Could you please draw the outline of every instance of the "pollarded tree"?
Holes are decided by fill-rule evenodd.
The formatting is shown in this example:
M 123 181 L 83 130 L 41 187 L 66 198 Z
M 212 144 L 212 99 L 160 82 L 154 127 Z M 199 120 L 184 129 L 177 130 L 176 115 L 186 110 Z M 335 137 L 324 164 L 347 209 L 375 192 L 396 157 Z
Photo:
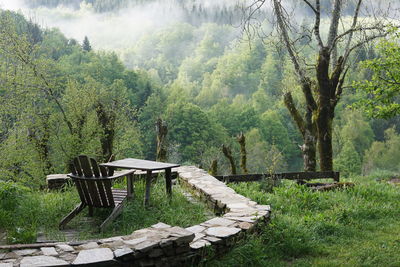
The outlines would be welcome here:
M 302 135 L 304 144 L 301 148 L 303 153 L 304 167 L 305 171 L 314 171 L 316 167 L 316 151 L 318 146 L 320 165 L 322 171 L 333 170 L 332 125 L 335 114 L 335 108 L 341 97 L 348 68 L 350 55 L 359 47 L 376 39 L 387 35 L 388 16 L 393 14 L 394 10 L 385 10 L 374 8 L 379 5 L 366 6 L 365 0 L 348 1 L 342 0 L 332 0 L 331 8 L 321 8 L 321 0 L 302 0 L 296 5 L 287 0 L 271 0 L 274 22 L 271 34 L 277 34 L 290 59 L 293 66 L 300 86 L 305 99 L 305 111 L 304 116 L 294 102 L 291 92 L 286 92 L 284 96 L 284 102 Z M 293 14 L 305 14 L 304 11 L 313 17 L 313 25 L 310 31 L 300 28 L 296 23 Z M 248 14 L 246 22 L 246 29 L 252 29 L 254 14 L 268 1 L 264 0 L 256 0 L 248 9 Z M 316 56 L 306 56 L 302 53 L 304 34 L 311 41 L 307 42 Z M 322 25 L 329 25 L 326 35 L 322 29 Z M 395 1 L 384 2 L 389 9 L 390 3 Z

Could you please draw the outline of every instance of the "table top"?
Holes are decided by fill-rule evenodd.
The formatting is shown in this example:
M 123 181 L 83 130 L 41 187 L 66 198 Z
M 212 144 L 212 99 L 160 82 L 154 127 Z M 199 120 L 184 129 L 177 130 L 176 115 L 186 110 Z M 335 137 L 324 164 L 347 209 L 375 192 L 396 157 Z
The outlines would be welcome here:
M 145 160 L 130 158 L 125 158 L 127 159 L 118 160 L 106 163 L 104 163 L 100 164 L 100 165 L 108 167 L 118 168 L 129 169 L 134 169 L 146 171 L 150 170 L 151 171 L 155 170 L 159 170 L 177 167 L 181 166 L 178 164 L 166 163 L 153 161 Z

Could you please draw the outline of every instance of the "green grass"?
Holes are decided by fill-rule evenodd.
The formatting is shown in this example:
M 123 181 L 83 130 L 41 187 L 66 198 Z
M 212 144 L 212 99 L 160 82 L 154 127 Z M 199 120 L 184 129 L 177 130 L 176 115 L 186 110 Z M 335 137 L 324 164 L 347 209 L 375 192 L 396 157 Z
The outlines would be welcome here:
M 230 184 L 237 192 L 250 198 L 262 204 L 270 204 L 272 208 L 272 217 L 269 225 L 262 225 L 256 234 L 249 235 L 246 239 L 241 241 L 227 254 L 203 264 L 207 266 L 400 266 L 400 187 L 387 184 L 384 179 L 379 182 L 376 178 L 385 178 L 374 175 L 369 177 L 354 177 L 347 180 L 357 184 L 354 188 L 325 192 L 315 192 L 286 180 L 281 186 L 275 188 L 273 193 L 267 193 L 262 190 L 262 185 L 256 182 L 250 183 Z
M 150 226 L 155 223 L 162 222 L 175 226 L 187 227 L 207 220 L 206 214 L 209 213 L 205 205 L 190 203 L 182 193 L 182 189 L 178 186 L 173 186 L 173 196 L 170 201 L 166 194 L 163 179 L 159 179 L 151 188 L 150 206 L 146 209 L 143 204 L 144 188 L 143 180 L 135 183 L 135 194 L 133 200 L 128 202 L 120 216 L 102 233 L 96 232 L 97 228 L 110 213 L 111 209 L 95 209 L 93 222 L 88 223 L 85 219 L 87 215 L 87 208 L 67 225 L 67 229 L 79 229 L 79 239 L 88 239 L 130 234 L 135 230 Z M 55 192 L 35 191 L 10 183 L 0 182 L 0 195 L 3 205 L 0 205 L 0 231 L 7 231 L 8 243 L 27 243 L 36 242 L 37 232 L 43 232 L 48 240 L 64 240 L 64 236 L 58 229 L 58 222 L 80 202 L 78 195 L 74 187 L 67 188 L 64 192 Z M 6 199 L 13 201 L 2 201 Z

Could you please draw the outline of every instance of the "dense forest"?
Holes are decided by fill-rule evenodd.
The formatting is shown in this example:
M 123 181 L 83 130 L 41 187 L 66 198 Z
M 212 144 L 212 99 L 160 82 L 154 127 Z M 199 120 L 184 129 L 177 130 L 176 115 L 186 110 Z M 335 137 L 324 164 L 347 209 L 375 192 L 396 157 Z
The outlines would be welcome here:
M 242 132 L 245 136 L 249 172 L 293 171 L 302 169 L 303 161 L 301 155 L 302 138 L 283 101 L 283 94 L 289 90 L 297 103 L 305 103 L 287 53 L 270 37 L 246 39 L 245 33 L 229 24 L 234 16 L 238 22 L 240 7 L 235 5 L 220 6 L 214 14 L 207 13 L 208 9 L 181 1 L 175 1 L 195 20 L 185 20 L 143 35 L 134 43 L 116 52 L 98 50 L 90 45 L 90 38 L 79 40 L 65 37 L 58 29 L 44 28 L 16 12 L 1 11 L 0 66 L 0 97 L 3 104 L 0 110 L 1 122 L 1 154 L 0 169 L 2 176 L 31 185 L 43 185 L 46 173 L 66 172 L 68 162 L 77 154 L 89 154 L 106 161 L 112 153 L 118 158 L 129 156 L 150 159 L 156 159 L 156 120 L 161 117 L 168 126 L 167 146 L 168 161 L 196 165 L 209 169 L 213 161 L 217 160 L 219 173 L 229 173 L 229 164 L 222 152 L 222 145 L 229 147 L 239 167 L 240 148 L 237 138 Z M 399 171 L 400 123 L 397 116 L 387 120 L 369 117 L 365 111 L 357 108 L 357 103 L 365 99 L 366 93 L 352 82 L 372 79 L 373 75 L 368 65 L 361 62 L 379 57 L 382 50 L 373 43 L 360 47 L 352 54 L 350 68 L 346 79 L 347 85 L 336 109 L 333 128 L 334 169 L 341 171 L 344 175 L 366 173 L 378 169 Z M 97 12 L 116 11 L 128 5 L 139 4 L 144 1 L 38 1 L 28 1 L 31 7 L 44 6 L 51 8 L 68 3 L 79 10 L 81 3 L 91 4 Z M 306 31 L 309 24 L 306 18 L 301 18 L 299 30 Z M 302 54 L 312 56 L 312 46 L 306 46 Z

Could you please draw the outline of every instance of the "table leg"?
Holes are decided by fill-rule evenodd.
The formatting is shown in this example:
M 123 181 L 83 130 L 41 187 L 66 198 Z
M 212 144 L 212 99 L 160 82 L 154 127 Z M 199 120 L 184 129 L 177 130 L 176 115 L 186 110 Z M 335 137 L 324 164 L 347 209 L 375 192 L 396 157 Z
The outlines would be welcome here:
M 132 198 L 133 194 L 133 174 L 129 174 L 126 178 L 127 178 L 127 198 L 130 199 Z
M 146 185 L 145 192 L 144 205 L 147 206 L 149 205 L 150 197 L 150 191 L 152 176 L 152 171 L 150 170 L 148 170 L 146 176 Z
M 168 169 L 165 169 L 166 188 L 166 191 L 170 198 L 172 195 L 172 183 L 171 179 L 172 181 L 171 174 L 171 168 L 166 168 Z

